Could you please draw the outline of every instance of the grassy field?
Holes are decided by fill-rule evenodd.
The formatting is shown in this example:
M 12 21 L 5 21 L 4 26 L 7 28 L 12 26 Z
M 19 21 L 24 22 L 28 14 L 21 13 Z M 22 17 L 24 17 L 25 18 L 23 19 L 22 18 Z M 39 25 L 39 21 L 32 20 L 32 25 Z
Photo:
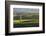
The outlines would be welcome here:
M 38 19 L 29 19 L 25 20 L 23 19 L 21 20 L 14 20 L 14 23 L 20 24 L 20 23 L 24 24 L 25 23 L 38 23 Z
M 39 17 L 38 13 L 34 14 L 33 12 L 32 14 L 28 14 L 20 16 L 14 16 L 14 22 L 13 20 L 14 26 L 15 27 L 38 27 L 39 25 Z

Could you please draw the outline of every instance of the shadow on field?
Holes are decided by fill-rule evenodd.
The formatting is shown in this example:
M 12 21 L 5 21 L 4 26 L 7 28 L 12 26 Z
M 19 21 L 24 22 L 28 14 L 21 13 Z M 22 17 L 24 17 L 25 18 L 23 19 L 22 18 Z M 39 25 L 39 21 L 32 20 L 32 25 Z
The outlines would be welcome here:
M 13 28 L 25 27 L 39 27 L 39 23 L 27 23 L 23 24 L 16 24 L 12 25 L 15 27 Z

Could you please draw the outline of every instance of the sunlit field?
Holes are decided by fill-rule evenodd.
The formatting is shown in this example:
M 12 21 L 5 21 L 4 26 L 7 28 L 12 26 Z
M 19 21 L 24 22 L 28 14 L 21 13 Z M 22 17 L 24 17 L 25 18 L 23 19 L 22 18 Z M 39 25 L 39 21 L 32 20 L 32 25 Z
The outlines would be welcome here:
M 39 25 L 39 13 L 30 13 L 26 14 L 18 15 L 14 16 L 14 17 L 13 24 L 14 22 L 14 27 L 38 27 Z

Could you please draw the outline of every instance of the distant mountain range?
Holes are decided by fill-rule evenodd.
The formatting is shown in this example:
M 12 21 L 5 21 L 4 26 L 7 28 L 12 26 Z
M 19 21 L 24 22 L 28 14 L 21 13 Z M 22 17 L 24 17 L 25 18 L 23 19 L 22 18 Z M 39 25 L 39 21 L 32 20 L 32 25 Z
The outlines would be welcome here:
M 14 15 L 30 15 L 34 14 L 38 15 L 40 13 L 30 13 L 26 12 L 28 13 L 22 12 L 20 13 L 14 13 Z

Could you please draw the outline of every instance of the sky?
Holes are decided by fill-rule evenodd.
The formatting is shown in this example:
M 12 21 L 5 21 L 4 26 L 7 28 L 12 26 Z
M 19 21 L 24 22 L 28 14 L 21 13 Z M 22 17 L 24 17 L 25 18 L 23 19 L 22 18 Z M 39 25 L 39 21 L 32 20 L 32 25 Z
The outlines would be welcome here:
M 25 13 L 23 12 L 28 13 L 39 13 L 39 9 L 35 9 L 29 8 L 14 8 L 13 11 L 14 9 L 14 13 Z

